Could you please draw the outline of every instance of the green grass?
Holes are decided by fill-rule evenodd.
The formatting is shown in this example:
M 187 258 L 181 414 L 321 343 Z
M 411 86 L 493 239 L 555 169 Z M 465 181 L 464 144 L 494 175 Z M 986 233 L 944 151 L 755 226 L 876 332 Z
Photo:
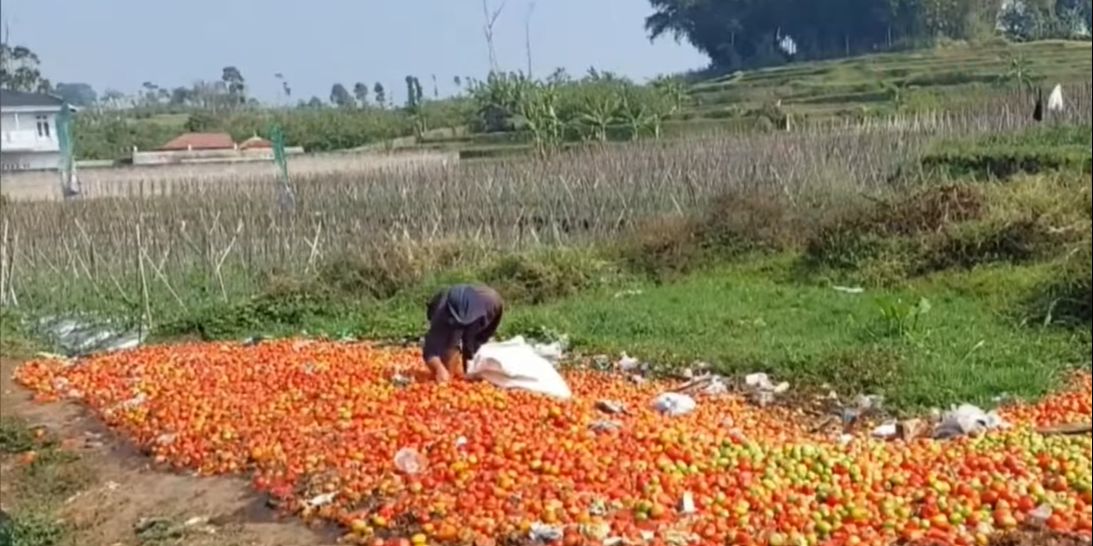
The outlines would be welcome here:
M 898 406 L 906 408 L 948 404 L 962 401 L 985 402 L 1002 392 L 1034 397 L 1057 385 L 1060 373 L 1088 360 L 1088 336 L 1062 330 L 1033 329 L 1020 324 L 1020 319 L 1001 311 L 1005 305 L 978 296 L 983 283 L 989 283 L 991 292 L 1020 294 L 1033 287 L 1042 271 L 1035 268 L 991 268 L 913 283 L 903 289 L 871 291 L 861 295 L 849 295 L 826 286 L 786 281 L 776 265 L 772 270 L 753 266 L 726 266 L 665 286 L 646 286 L 642 295 L 621 299 L 608 294 L 584 296 L 538 308 L 519 310 L 512 316 L 510 330 L 537 324 L 573 334 L 582 348 L 616 353 L 623 351 L 666 362 L 706 361 L 729 373 L 771 372 L 792 382 L 816 385 L 826 382 L 844 389 L 882 391 Z M 911 308 L 925 297 L 932 309 L 912 325 Z
M 32 452 L 36 455 L 30 464 L 19 463 L 13 466 L 11 471 L 5 473 L 4 480 L 14 495 L 5 506 L 11 509 L 10 520 L 0 528 L 0 546 L 55 546 L 68 543 L 68 529 L 55 515 L 56 510 L 64 502 L 91 483 L 93 476 L 76 454 L 60 450 L 54 439 L 48 437 L 40 438 L 22 420 L 6 417 L 0 420 L 0 458 L 19 457 Z
M 908 103 L 931 102 L 941 96 L 946 103 L 975 100 L 985 92 L 999 92 L 1007 85 L 1003 76 L 1009 71 L 1012 58 L 1024 58 L 1032 75 L 1047 85 L 1089 83 L 1093 71 L 1090 42 L 1045 41 L 1026 44 L 995 43 L 944 47 L 914 52 L 871 55 L 831 61 L 796 64 L 775 68 L 751 71 L 703 82 L 692 87 L 697 104 L 693 112 L 701 117 L 726 105 L 748 110 L 781 99 L 787 112 L 814 115 L 829 115 L 864 108 L 891 108 L 890 89 L 894 86 L 906 89 Z
M 512 304 L 500 333 L 502 337 L 548 331 L 566 333 L 583 354 L 630 354 L 662 365 L 682 365 L 704 360 L 725 373 L 769 372 L 803 387 L 830 385 L 846 393 L 884 393 L 896 408 L 915 409 L 963 402 L 986 403 L 1002 393 L 1033 397 L 1055 389 L 1066 372 L 1089 361 L 1090 339 L 1088 331 L 1042 326 L 1013 311 L 1053 275 L 1051 265 L 999 265 L 924 277 L 896 289 L 871 289 L 860 295 L 845 294 L 826 282 L 796 278 L 796 255 L 752 259 L 699 271 L 666 285 L 634 280 L 590 289 L 540 305 Z M 223 323 L 213 337 L 236 338 L 259 333 L 278 336 L 306 333 L 379 339 L 413 340 L 425 327 L 421 304 L 428 290 L 416 290 L 382 302 L 344 306 L 340 311 L 300 315 L 292 322 L 268 323 L 255 322 L 240 330 Z M 914 311 L 924 298 L 929 304 L 929 312 L 918 315 Z M 619 297 L 630 290 L 641 293 Z
M 922 165 L 928 169 L 937 169 L 951 177 L 1008 178 L 1018 173 L 1037 174 L 1042 172 L 1066 170 L 1079 171 L 1089 175 L 1093 142 L 1089 126 L 1063 126 L 1059 127 L 1038 128 L 1019 133 L 995 135 L 973 141 L 939 142 L 922 158 Z

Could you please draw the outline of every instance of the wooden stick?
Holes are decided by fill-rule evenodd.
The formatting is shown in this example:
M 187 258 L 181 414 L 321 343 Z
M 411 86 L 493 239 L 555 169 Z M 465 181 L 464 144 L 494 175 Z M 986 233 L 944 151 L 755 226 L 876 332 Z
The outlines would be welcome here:
M 1083 424 L 1074 424 L 1039 428 L 1035 431 L 1039 434 L 1047 436 L 1058 435 L 1081 435 L 1093 433 L 1093 424 L 1089 423 Z

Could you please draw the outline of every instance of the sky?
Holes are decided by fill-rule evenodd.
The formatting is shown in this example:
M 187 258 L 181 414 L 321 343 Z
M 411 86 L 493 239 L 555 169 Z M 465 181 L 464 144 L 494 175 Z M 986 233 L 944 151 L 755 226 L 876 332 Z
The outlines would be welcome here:
M 355 82 L 381 83 L 400 102 L 405 95 L 405 76 L 416 75 L 429 95 L 435 73 L 442 95 L 454 92 L 453 76 L 484 76 L 490 67 L 481 0 L 189 0 L 167 2 L 143 0 L 2 0 L 1 14 L 13 44 L 27 45 L 41 57 L 43 73 L 54 82 L 86 82 L 101 93 L 109 88 L 132 94 L 146 81 L 168 88 L 204 80 L 218 80 L 225 65 L 237 66 L 246 79 L 251 94 L 271 103 L 280 100 L 280 86 L 273 74 L 283 73 L 293 89 L 293 100 L 315 96 L 328 100 L 332 84 L 339 82 L 351 89 Z M 651 10 L 647 0 L 509 0 L 494 28 L 494 44 L 501 70 L 526 69 L 525 22 L 531 4 L 531 46 L 534 75 L 544 76 L 561 66 L 574 76 L 584 74 L 589 67 L 613 71 L 638 80 L 705 66 L 707 60 L 691 47 L 666 38 L 650 44 L 642 23 Z M 489 0 L 495 9 L 502 0 Z

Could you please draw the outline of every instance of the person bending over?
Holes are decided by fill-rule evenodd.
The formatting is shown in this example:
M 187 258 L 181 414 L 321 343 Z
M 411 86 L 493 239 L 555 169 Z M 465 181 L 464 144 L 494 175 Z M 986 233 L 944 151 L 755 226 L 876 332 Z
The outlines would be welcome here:
M 499 294 L 491 288 L 480 285 L 460 284 L 441 290 L 427 304 L 427 318 L 430 326 L 423 343 L 423 356 L 426 365 L 432 372 L 436 381 L 441 383 L 463 377 L 466 364 L 472 360 L 481 346 L 490 340 L 499 327 L 503 313 L 503 302 Z

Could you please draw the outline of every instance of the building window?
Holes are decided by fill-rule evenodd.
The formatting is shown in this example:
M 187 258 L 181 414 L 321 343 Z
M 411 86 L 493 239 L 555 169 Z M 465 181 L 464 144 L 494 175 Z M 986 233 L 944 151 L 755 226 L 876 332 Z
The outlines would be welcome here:
M 40 138 L 51 138 L 51 129 L 49 117 L 43 115 L 41 116 L 37 116 L 37 133 Z

